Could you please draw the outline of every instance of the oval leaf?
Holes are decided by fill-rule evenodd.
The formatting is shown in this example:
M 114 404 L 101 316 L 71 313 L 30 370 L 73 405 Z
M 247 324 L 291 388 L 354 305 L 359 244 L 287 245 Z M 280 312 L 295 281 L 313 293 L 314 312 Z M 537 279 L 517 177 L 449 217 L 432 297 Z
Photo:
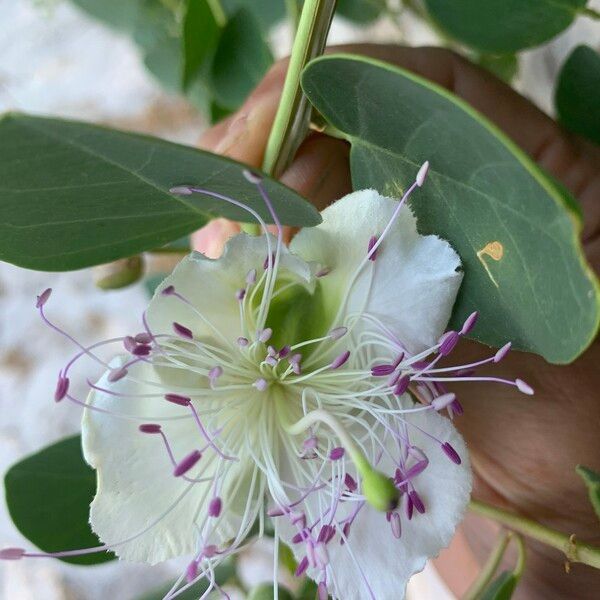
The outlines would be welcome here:
M 5 475 L 5 486 L 6 500 L 10 516 L 21 533 L 44 552 L 53 552 L 91 548 L 102 544 L 92 531 L 88 522 L 90 504 L 96 492 L 96 474 L 85 462 L 82 456 L 80 436 L 74 436 L 47 447 L 14 465 Z M 113 553 L 101 552 L 82 556 L 60 559 L 70 563 L 82 565 L 98 564 L 115 559 Z
M 590 501 L 597 516 L 600 518 L 600 474 L 582 465 L 577 465 L 576 470 L 577 474 L 581 477 L 587 488 Z
M 173 186 L 190 184 L 228 195 L 252 207 L 269 222 L 270 216 L 255 186 L 242 177 L 243 166 L 226 158 L 150 137 L 126 133 L 82 123 L 14 114 L 0 119 L 0 259 L 28 268 L 52 271 L 70 270 L 107 262 L 161 246 L 194 231 L 216 215 L 242 221 L 253 220 L 247 212 L 226 202 L 199 195 L 175 196 L 168 192 Z M 318 212 L 292 190 L 272 180 L 264 181 L 281 221 L 287 224 L 309 226 L 321 221 Z
M 354 189 L 373 188 L 396 198 L 414 178 L 420 165 L 427 159 L 432 163 L 426 184 L 416 192 L 411 205 L 417 216 L 420 232 L 437 234 L 449 241 L 461 257 L 465 275 L 451 322 L 458 327 L 475 308 L 482 314 L 473 334 L 476 339 L 497 347 L 512 339 L 516 348 L 535 352 L 556 363 L 569 362 L 582 352 L 594 338 L 600 316 L 596 279 L 583 258 L 574 214 L 567 209 L 562 196 L 540 169 L 497 129 L 466 104 L 442 88 L 408 72 L 377 61 L 345 55 L 318 58 L 307 67 L 302 80 L 306 94 L 323 116 L 351 142 L 351 166 Z
M 518 583 L 518 578 L 513 572 L 505 571 L 500 574 L 483 592 L 480 600 L 510 600 Z
M 507 53 L 539 45 L 552 38 L 570 25 L 581 9 L 585 7 L 586 0 L 424 0 L 430 15 L 440 27 L 453 37 L 470 46 L 487 52 L 498 53 Z
M 600 54 L 588 46 L 579 46 L 573 50 L 560 71 L 555 97 L 555 102 L 558 115 L 561 122 L 566 128 L 591 140 L 600 145 Z

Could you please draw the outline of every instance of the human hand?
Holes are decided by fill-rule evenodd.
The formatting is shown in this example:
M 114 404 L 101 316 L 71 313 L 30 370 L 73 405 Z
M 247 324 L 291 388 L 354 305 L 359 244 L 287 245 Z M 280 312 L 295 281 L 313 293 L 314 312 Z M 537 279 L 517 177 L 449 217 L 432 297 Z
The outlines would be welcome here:
M 534 397 L 525 397 L 504 387 L 455 386 L 466 413 L 455 422 L 469 444 L 475 476 L 475 497 L 512 510 L 569 534 L 573 533 L 591 543 L 600 543 L 600 528 L 587 499 L 585 489 L 573 469 L 578 462 L 600 471 L 600 404 L 597 391 L 600 387 L 600 344 L 597 340 L 577 361 L 567 367 L 551 365 L 535 355 L 513 353 L 498 366 L 501 375 L 524 378 L 537 391 Z M 597 271 L 600 267 L 600 149 L 568 134 L 532 104 L 496 78 L 449 51 L 433 48 L 406 48 L 395 46 L 362 45 L 338 49 L 378 58 L 405 67 L 453 91 L 498 125 L 538 163 L 566 185 L 581 203 L 585 218 L 582 236 L 588 258 Z M 203 147 L 260 168 L 284 79 L 286 62 L 276 64 L 238 113 L 207 131 L 200 141 Z M 347 143 L 313 132 L 305 141 L 281 180 L 308 198 L 320 209 L 351 190 Z M 592 569 L 575 564 L 568 577 L 562 568 L 563 557 L 555 550 L 530 542 L 528 568 L 516 598 L 593 598 L 600 590 L 600 577 Z M 439 570 L 455 593 L 463 593 L 474 571 L 486 557 L 494 543 L 497 527 L 471 515 L 464 523 L 462 535 L 436 562 Z M 218 219 L 195 235 L 194 247 L 218 256 L 225 239 L 236 231 L 236 226 Z M 464 362 L 476 360 L 484 350 L 478 343 L 465 344 L 462 350 Z M 475 560 L 466 551 L 465 538 Z

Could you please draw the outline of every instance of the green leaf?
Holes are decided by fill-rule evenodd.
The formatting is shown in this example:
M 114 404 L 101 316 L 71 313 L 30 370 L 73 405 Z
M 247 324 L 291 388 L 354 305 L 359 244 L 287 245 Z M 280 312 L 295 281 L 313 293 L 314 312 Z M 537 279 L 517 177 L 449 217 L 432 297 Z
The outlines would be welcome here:
M 212 83 L 215 101 L 222 107 L 233 109 L 237 108 L 260 81 L 272 63 L 273 58 L 268 45 L 265 40 L 258 21 L 248 9 L 240 9 L 228 21 L 223 31 L 212 65 Z
M 194 78 L 198 76 L 202 68 L 206 68 L 207 64 L 211 61 L 219 40 L 221 29 L 207 0 L 187 0 L 187 7 L 183 24 L 183 53 L 184 57 L 183 76 L 183 86 L 186 90 Z
M 305 577 L 302 585 L 298 591 L 296 595 L 296 600 L 316 600 L 317 598 L 318 588 L 316 582 L 309 578 L 310 577 Z
M 72 0 L 70 1 L 91 16 L 118 30 L 129 32 L 134 29 L 138 21 L 140 7 L 142 3 L 140 0 L 130 0 L 125 2 L 122 0 Z
M 70 270 L 107 262 L 158 247 L 192 232 L 217 215 L 236 220 L 252 220 L 245 211 L 226 202 L 199 195 L 175 196 L 169 193 L 170 187 L 186 184 L 205 186 L 214 192 L 226 194 L 254 208 L 269 222 L 270 217 L 256 188 L 242 176 L 243 165 L 216 155 L 149 137 L 126 133 L 83 123 L 12 114 L 0 119 L 0 259 L 28 268 L 55 271 Z M 321 221 L 317 211 L 295 193 L 276 182 L 265 178 L 265 184 L 281 220 L 286 224 L 313 225 Z
M 537 46 L 549 40 L 568 27 L 585 5 L 585 0 L 425 0 L 426 7 L 430 15 L 439 26 L 454 38 L 474 48 L 491 53 L 510 53 L 525 48 Z
M 47 447 L 12 466 L 4 477 L 7 507 L 12 520 L 21 533 L 44 552 L 54 552 L 96 547 L 102 544 L 89 526 L 89 506 L 96 492 L 96 474 L 85 462 L 82 456 L 80 436 L 74 436 Z M 82 556 L 61 559 L 67 562 L 82 565 L 92 565 L 115 559 L 112 553 L 102 552 Z
M 588 46 L 577 46 L 570 55 L 560 71 L 555 96 L 555 103 L 559 119 L 566 128 L 591 140 L 600 145 L 600 54 Z
M 600 518 L 600 474 L 599 474 L 591 469 L 582 465 L 577 465 L 576 470 L 577 474 L 582 478 L 587 488 L 590 501 L 597 516 Z
M 215 582 L 220 586 L 226 584 L 235 574 L 235 564 L 232 560 L 219 564 L 215 569 Z M 207 591 L 209 583 L 203 579 L 197 582 L 184 592 L 176 596 L 177 600 L 197 600 Z M 172 588 L 173 583 L 163 586 L 139 597 L 138 600 L 162 600 Z
M 505 571 L 500 574 L 495 580 L 490 583 L 489 587 L 485 589 L 481 596 L 480 600 L 510 600 L 518 583 L 518 578 L 513 572 Z
M 511 339 L 516 348 L 535 352 L 556 363 L 566 363 L 577 357 L 594 339 L 600 316 L 597 281 L 583 256 L 578 237 L 580 225 L 563 201 L 563 197 L 541 170 L 501 132 L 453 94 L 407 71 L 369 59 L 347 55 L 333 55 L 313 60 L 303 75 L 304 90 L 317 110 L 351 142 L 351 169 L 355 189 L 373 187 L 396 198 L 413 181 L 420 164 L 430 159 L 431 165 L 427 182 L 415 194 L 411 205 L 416 214 L 420 232 L 436 234 L 449 241 L 461 257 L 465 274 L 451 324 L 457 328 L 475 308 L 482 313 L 473 337 L 496 347 Z
M 265 583 L 258 586 L 251 590 L 247 600 L 273 600 L 274 594 L 274 585 Z M 293 595 L 285 588 L 278 586 L 278 596 L 279 600 L 294 600 Z
M 274 25 L 283 20 L 286 14 L 285 7 L 286 0 L 221 0 L 223 6 L 226 12 L 229 16 L 233 16 L 240 8 L 246 8 L 252 12 L 260 24 L 263 31 L 268 32 Z
M 336 13 L 350 20 L 363 25 L 373 22 L 380 17 L 386 7 L 386 0 L 338 0 L 336 6 Z
M 509 83 L 513 80 L 518 71 L 518 57 L 514 54 L 505 54 L 501 55 L 485 54 L 481 54 L 475 58 L 478 64 L 489 71 L 497 77 Z

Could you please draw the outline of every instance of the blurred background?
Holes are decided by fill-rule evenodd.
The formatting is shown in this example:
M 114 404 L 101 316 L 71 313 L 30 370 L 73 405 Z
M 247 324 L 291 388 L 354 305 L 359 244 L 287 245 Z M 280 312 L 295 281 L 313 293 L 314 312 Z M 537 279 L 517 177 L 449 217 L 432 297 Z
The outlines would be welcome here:
M 150 134 L 193 145 L 207 124 L 196 109 L 178 95 L 166 93 L 145 68 L 137 47 L 126 37 L 97 23 L 66 0 L 0 0 L 0 111 L 14 110 L 86 120 Z M 53 319 L 85 343 L 137 330 L 140 316 L 149 296 L 143 284 L 137 284 L 120 291 L 103 292 L 95 287 L 89 271 L 66 273 L 37 273 L 0 263 L 0 468 L 2 474 L 19 458 L 79 429 L 80 413 L 71 406 L 54 404 L 52 397 L 57 373 L 73 350 L 68 343 L 40 323 L 34 307 L 36 294 L 50 286 L 59 300 L 51 303 L 48 310 Z M 114 563 L 88 568 L 71 566 L 55 561 L 0 562 L 0 597 L 15 600 L 93 600 L 110 597 L 125 600 L 137 599 L 144 591 L 171 580 L 177 565 L 164 565 L 152 568 Z M 600 36 L 597 23 L 579 18 L 570 29 L 547 45 L 521 54 L 515 85 L 547 112 L 551 111 L 552 86 L 561 63 L 572 48 L 582 41 L 598 48 Z M 332 43 L 359 41 L 402 42 L 410 45 L 441 44 L 434 31 L 409 15 L 402 15 L 395 24 L 384 18 L 359 28 L 341 18 L 336 18 L 330 37 Z M 449 596 L 430 567 L 411 582 L 411 600 L 441 600 Z M 243 575 L 253 582 L 270 579 L 271 561 L 267 544 L 243 556 Z M 11 523 L 5 505 L 0 506 L 0 546 L 29 546 Z M 291 30 L 284 24 L 271 31 L 271 45 L 277 57 L 289 53 Z M 589 3 L 600 10 L 600 0 Z

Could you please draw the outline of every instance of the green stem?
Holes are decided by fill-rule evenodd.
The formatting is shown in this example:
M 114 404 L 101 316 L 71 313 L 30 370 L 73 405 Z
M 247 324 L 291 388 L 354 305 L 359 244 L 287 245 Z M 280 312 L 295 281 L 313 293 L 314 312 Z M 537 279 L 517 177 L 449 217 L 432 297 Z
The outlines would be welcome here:
M 498 568 L 507 548 L 512 536 L 511 532 L 507 532 L 500 537 L 496 545 L 474 583 L 469 588 L 461 600 L 477 600 L 485 589 L 489 584 L 494 576 Z
M 600 12 L 599 12 L 594 9 L 587 7 L 585 7 L 580 10 L 580 14 L 589 18 L 596 20 L 600 20 Z
M 221 0 L 206 0 L 213 14 L 214 18 L 216 22 L 220 27 L 224 27 L 227 22 L 227 15 L 221 3 Z
M 266 148 L 263 164 L 263 170 L 274 177 L 278 177 L 292 160 L 309 127 L 311 107 L 301 88 L 300 80 L 302 72 L 308 62 L 323 52 L 335 6 L 335 0 L 305 0 L 294 42 L 280 102 Z
M 471 500 L 469 507 L 472 512 L 491 519 L 503 525 L 512 530 L 532 539 L 539 541 L 564 553 L 569 562 L 582 563 L 600 569 L 600 548 L 576 541 L 574 536 L 570 536 L 513 513 L 476 500 Z

